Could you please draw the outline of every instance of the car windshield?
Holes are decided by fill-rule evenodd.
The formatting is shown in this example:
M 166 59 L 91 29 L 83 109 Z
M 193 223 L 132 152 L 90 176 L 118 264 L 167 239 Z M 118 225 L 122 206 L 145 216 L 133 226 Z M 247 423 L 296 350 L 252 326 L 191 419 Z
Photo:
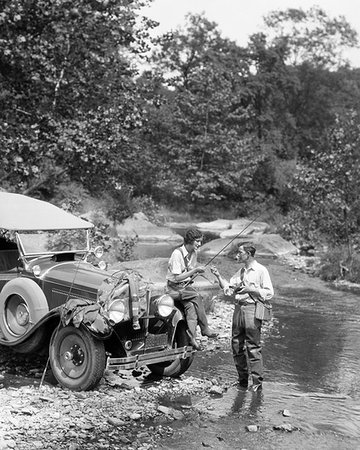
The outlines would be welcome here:
M 87 229 L 77 229 L 75 230 L 66 230 L 25 232 L 18 233 L 25 255 L 44 254 L 51 254 L 61 252 L 85 252 L 88 248 Z

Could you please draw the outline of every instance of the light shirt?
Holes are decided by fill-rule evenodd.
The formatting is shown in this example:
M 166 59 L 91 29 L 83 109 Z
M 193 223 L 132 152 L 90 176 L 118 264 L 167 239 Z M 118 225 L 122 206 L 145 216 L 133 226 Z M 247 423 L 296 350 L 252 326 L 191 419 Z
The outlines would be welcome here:
M 224 285 L 224 292 L 229 292 L 230 286 L 236 287 L 242 282 L 247 286 L 255 287 L 259 292 L 258 298 L 263 301 L 269 300 L 274 296 L 274 292 L 269 273 L 265 266 L 262 265 L 255 260 L 253 260 L 248 268 L 243 267 L 231 277 L 230 282 Z M 255 301 L 247 294 L 241 294 L 239 293 L 235 295 L 235 299 L 245 301 L 250 303 Z M 255 298 L 254 294 L 251 296 Z
M 197 253 L 195 252 L 189 253 L 184 244 L 180 247 L 175 249 L 172 254 L 170 258 L 168 263 L 168 267 L 166 279 L 173 282 L 176 282 L 176 275 L 179 275 L 186 271 L 193 269 L 197 263 Z M 190 277 L 189 277 L 182 281 L 186 281 L 190 280 Z

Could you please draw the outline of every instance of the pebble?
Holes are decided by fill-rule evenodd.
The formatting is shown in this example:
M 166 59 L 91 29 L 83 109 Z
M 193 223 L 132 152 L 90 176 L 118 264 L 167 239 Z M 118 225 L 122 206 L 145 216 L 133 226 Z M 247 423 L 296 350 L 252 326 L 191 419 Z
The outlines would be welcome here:
M 116 418 L 108 418 L 108 422 L 109 424 L 114 426 L 117 427 L 123 426 L 127 423 L 126 422 L 120 419 Z
M 300 429 L 300 428 L 293 425 L 289 423 L 285 423 L 283 424 L 277 425 L 273 427 L 274 430 L 278 430 L 288 432 L 299 431 Z
M 10 387 L 0 390 L 0 403 L 8 408 L 1 424 L 4 430 L 10 430 L 14 440 L 0 441 L 0 450 L 13 448 L 17 450 L 34 449 L 54 449 L 79 450 L 83 448 L 95 450 L 94 443 L 89 440 L 89 436 L 94 436 L 101 447 L 119 449 L 126 446 L 135 450 L 151 450 L 155 448 L 154 443 L 158 446 L 160 437 L 172 435 L 175 431 L 167 425 L 175 420 L 184 420 L 186 415 L 203 414 L 201 427 L 206 425 L 209 404 L 205 402 L 196 408 L 192 404 L 192 399 L 199 396 L 209 399 L 209 392 L 220 396 L 227 388 L 223 380 L 213 377 L 209 379 L 183 375 L 179 379 L 164 378 L 153 382 L 146 388 L 140 387 L 130 372 L 108 373 L 97 388 L 90 392 L 74 392 L 44 383 L 40 389 L 33 384 L 36 375 L 42 373 L 43 363 L 36 367 L 36 362 L 31 361 L 32 367 L 19 365 L 20 359 L 5 359 L 5 376 L 0 373 L 0 381 L 11 372 L 11 365 L 16 366 L 20 375 L 30 377 L 29 386 L 18 386 L 15 376 Z M 211 323 L 221 334 L 228 337 L 228 325 L 231 321 L 232 308 L 218 303 L 216 307 L 216 320 Z M 213 349 L 213 341 L 204 342 L 204 358 Z M 173 402 L 175 409 L 159 404 L 159 398 L 165 398 Z M 218 338 L 215 345 L 224 348 L 228 347 L 228 339 L 221 342 Z M 153 421 L 152 428 L 147 425 L 148 419 Z M 141 443 L 136 440 L 141 436 Z M 112 382 L 117 386 L 111 387 Z

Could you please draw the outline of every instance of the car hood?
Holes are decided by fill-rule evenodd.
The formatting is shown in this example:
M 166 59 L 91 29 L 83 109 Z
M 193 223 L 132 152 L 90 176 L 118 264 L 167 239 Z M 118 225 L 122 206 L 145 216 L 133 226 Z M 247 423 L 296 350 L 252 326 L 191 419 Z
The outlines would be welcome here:
M 111 273 L 101 270 L 86 262 L 80 261 L 75 262 L 70 261 L 66 262 L 62 262 L 46 269 L 41 277 L 42 280 L 59 284 L 66 285 L 81 286 L 86 287 L 92 290 L 98 290 L 103 281 L 111 275 Z

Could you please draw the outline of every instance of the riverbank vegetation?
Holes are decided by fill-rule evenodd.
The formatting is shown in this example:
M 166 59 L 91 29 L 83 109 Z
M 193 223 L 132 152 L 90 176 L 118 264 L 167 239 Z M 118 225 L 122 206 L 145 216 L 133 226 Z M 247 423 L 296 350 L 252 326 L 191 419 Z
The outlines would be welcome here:
M 2 161 L 0 169 L 1 189 L 36 196 L 83 212 L 91 199 L 96 199 L 110 219 L 119 221 L 142 209 L 156 221 L 158 205 L 214 218 L 215 214 L 271 220 L 281 234 L 301 248 L 330 248 L 323 261 L 328 263 L 325 275 L 360 280 L 358 256 L 360 241 L 360 180 L 357 173 L 360 157 L 360 69 L 351 67 L 342 57 L 343 50 L 358 45 L 358 36 L 343 17 L 332 18 L 319 8 L 273 11 L 264 20 L 264 31 L 252 33 L 245 48 L 222 36 L 217 25 L 202 15 L 189 15 L 186 26 L 158 38 L 150 37 L 156 23 L 142 16 L 142 8 L 149 1 L 107 0 L 46 0 L 4 0 L 0 5 L 0 150 Z

